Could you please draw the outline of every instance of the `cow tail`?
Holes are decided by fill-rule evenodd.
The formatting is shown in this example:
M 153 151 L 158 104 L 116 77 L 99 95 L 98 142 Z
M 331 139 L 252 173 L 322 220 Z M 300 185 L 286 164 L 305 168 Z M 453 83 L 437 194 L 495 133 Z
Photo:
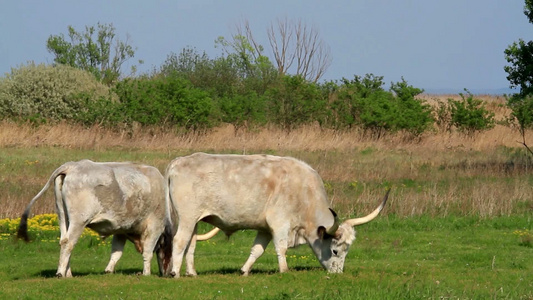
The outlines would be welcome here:
M 167 221 L 171 224 L 169 224 L 172 228 L 174 225 L 174 223 L 178 223 L 176 219 L 178 215 L 178 211 L 175 203 L 171 195 L 172 191 L 171 189 L 172 183 L 170 172 L 174 163 L 175 162 L 171 162 L 168 166 L 165 175 L 165 182 L 166 184 L 165 189 L 167 212 Z
M 163 273 L 159 275 L 165 275 L 169 272 L 169 266 L 171 266 L 172 256 L 172 251 L 174 232 L 173 227 L 168 220 L 165 223 L 165 228 L 159 239 L 158 245 L 159 249 L 156 249 L 156 251 L 163 254 L 163 264 L 162 269 L 159 270 Z
M 17 232 L 17 238 L 22 239 L 27 242 L 29 241 L 28 230 L 28 218 L 32 207 L 36 201 L 38 199 L 48 190 L 50 186 L 54 181 L 57 176 L 64 175 L 68 168 L 69 164 L 64 164 L 54 171 L 49 179 L 45 185 L 41 190 L 30 202 L 27 206 L 22 215 L 20 223 Z
M 160 263 L 160 275 L 163 276 L 170 274 L 170 269 L 172 262 L 172 246 L 174 234 L 175 234 L 174 225 L 177 222 L 174 222 L 173 217 L 178 215 L 174 209 L 174 205 L 171 201 L 170 192 L 170 179 L 169 172 L 170 168 L 168 166 L 164 178 L 164 186 L 166 213 L 164 225 L 164 229 L 158 241 L 155 251 L 160 258 L 162 258 L 162 266 Z
M 166 215 L 166 219 L 165 226 L 172 226 L 173 222 L 172 220 L 173 210 L 171 203 L 170 192 L 170 179 L 168 175 L 168 169 L 165 175 L 165 195 Z
M 165 253 L 169 249 L 171 255 L 171 249 L 173 237 L 175 233 L 174 226 L 175 222 L 174 217 L 177 216 L 177 212 L 171 198 L 170 193 L 170 178 L 168 174 L 168 169 L 165 175 L 165 196 L 166 212 L 165 225 L 161 240 L 162 241 L 161 246 L 165 249 Z
M 172 258 L 172 253 L 173 239 L 175 232 L 173 224 L 172 216 L 175 215 L 170 204 L 168 184 L 164 184 L 166 185 L 165 189 L 166 211 L 166 216 L 164 225 L 164 229 L 160 237 L 155 250 L 158 254 L 156 254 L 162 256 L 162 267 L 160 264 L 160 275 L 163 276 L 167 275 L 170 271 L 171 264 Z M 166 183 L 168 182 L 165 177 Z

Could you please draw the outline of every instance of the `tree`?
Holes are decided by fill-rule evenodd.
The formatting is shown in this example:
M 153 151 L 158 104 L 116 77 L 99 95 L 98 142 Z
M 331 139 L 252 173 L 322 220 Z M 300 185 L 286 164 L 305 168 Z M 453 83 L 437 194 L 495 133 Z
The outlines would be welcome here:
M 508 98 L 508 106 L 512 109 L 511 115 L 511 119 L 516 121 L 519 132 L 522 137 L 522 144 L 533 156 L 533 150 L 527 145 L 525 137 L 526 131 L 527 129 L 531 129 L 533 126 L 533 96 L 529 95 L 525 96 L 521 96 L 520 94 L 516 94 Z
M 504 51 L 507 62 L 511 64 L 503 68 L 508 74 L 507 78 L 511 87 L 520 87 L 520 92 L 508 98 L 508 106 L 512 109 L 511 117 L 517 121 L 519 130 L 523 141 L 522 143 L 532 155 L 533 153 L 527 145 L 525 139 L 525 130 L 533 127 L 533 41 L 525 41 L 521 39 L 517 42 L 515 42 Z M 530 23 L 533 23 L 533 0 L 525 0 L 524 12 Z
M 129 59 L 134 57 L 135 51 L 133 47 L 129 44 L 128 37 L 124 42 L 116 38 L 115 27 L 111 24 L 103 24 L 97 23 L 96 27 L 92 26 L 85 26 L 85 32 L 76 31 L 72 26 L 68 26 L 68 40 L 63 34 L 50 36 L 47 41 L 47 50 L 55 56 L 54 62 L 58 64 L 62 64 L 88 71 L 93 74 L 96 78 L 106 84 L 110 85 L 116 82 L 121 75 L 121 66 Z M 135 65 L 131 70 L 135 72 Z
M 285 74 L 285 72 L 291 68 L 292 64 L 296 61 L 296 74 L 312 82 L 317 82 L 324 74 L 331 63 L 330 49 L 320 37 L 318 30 L 313 27 L 309 27 L 300 20 L 296 22 L 292 23 L 285 19 L 283 20 L 278 20 L 277 30 L 273 25 L 269 28 L 268 33 L 269 40 L 280 74 Z
M 256 77 L 271 77 L 272 73 L 272 64 L 269 58 L 264 55 L 264 49 L 262 45 L 258 44 L 254 38 L 248 21 L 246 19 L 243 25 L 236 26 L 236 34 L 232 34 L 230 41 L 220 36 L 216 41 L 216 45 L 222 48 L 227 58 L 231 59 L 236 62 L 237 65 L 241 71 L 241 78 Z
M 306 80 L 315 83 L 322 77 L 330 65 L 331 61 L 330 50 L 328 46 L 321 38 L 318 30 L 305 24 L 300 20 L 294 22 L 287 19 L 278 19 L 276 26 L 273 22 L 267 30 L 268 41 L 270 45 L 275 64 L 278 72 L 281 76 L 291 73 L 296 76 L 300 76 Z M 237 34 L 232 36 L 233 43 L 229 44 L 238 53 L 245 54 L 243 58 L 257 62 L 267 58 L 264 48 L 254 36 L 248 21 L 244 20 L 243 24 L 237 26 Z
M 519 87 L 521 96 L 525 96 L 529 94 L 533 94 L 533 41 L 527 42 L 521 39 L 517 42 L 515 42 L 504 51 L 507 62 L 512 65 L 505 66 L 504 69 L 508 74 L 507 78 L 510 83 L 511 87 Z

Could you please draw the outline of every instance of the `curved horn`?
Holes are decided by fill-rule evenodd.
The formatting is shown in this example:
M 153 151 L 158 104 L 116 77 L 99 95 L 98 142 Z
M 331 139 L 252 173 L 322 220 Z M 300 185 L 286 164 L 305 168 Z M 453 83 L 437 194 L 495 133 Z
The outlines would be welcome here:
M 349 225 L 353 227 L 354 226 L 361 225 L 369 222 L 378 216 L 378 215 L 384 207 L 386 203 L 391 189 L 389 188 L 386 193 L 379 207 L 377 208 L 371 213 L 364 217 L 351 219 L 344 221 Z
M 330 227 L 326 229 L 326 232 L 328 235 L 335 236 L 337 230 L 339 226 L 338 217 L 337 219 L 337 215 L 330 207 L 329 209 L 334 217 L 334 224 Z
M 197 241 L 204 241 L 210 239 L 216 235 L 220 230 L 218 227 L 216 227 L 210 231 L 206 233 L 201 235 L 197 235 Z

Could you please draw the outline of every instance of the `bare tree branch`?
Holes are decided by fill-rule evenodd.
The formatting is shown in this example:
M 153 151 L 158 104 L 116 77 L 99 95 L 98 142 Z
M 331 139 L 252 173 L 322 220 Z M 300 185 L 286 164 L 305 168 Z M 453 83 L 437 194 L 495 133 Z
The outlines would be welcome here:
M 277 19 L 277 31 L 275 29 L 273 24 L 271 24 L 267 31 L 268 37 L 272 51 L 273 51 L 275 61 L 278 68 L 278 72 L 283 76 L 292 65 L 296 56 L 296 52 L 291 49 L 295 47 L 291 45 L 292 37 L 294 33 L 289 26 L 289 21 L 285 18 L 284 20 Z M 278 44 L 278 39 L 275 33 L 278 31 L 280 40 Z
M 520 132 L 522 136 L 522 142 L 518 142 L 520 143 L 528 150 L 531 155 L 533 155 L 533 152 L 527 144 L 526 142 L 525 135 L 525 130 L 524 128 L 520 128 Z
M 296 63 L 296 75 L 300 75 L 310 81 L 317 82 L 324 74 L 331 63 L 330 50 L 320 37 L 318 30 L 305 24 L 299 19 L 295 24 L 286 19 L 278 20 L 276 29 L 272 23 L 267 32 L 271 48 L 280 74 L 286 74 L 295 61 Z

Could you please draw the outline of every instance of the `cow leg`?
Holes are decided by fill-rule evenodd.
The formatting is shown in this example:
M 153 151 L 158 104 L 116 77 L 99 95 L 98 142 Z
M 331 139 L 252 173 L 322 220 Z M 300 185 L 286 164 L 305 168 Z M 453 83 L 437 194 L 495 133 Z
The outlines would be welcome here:
M 172 269 L 170 274 L 175 278 L 180 278 L 180 271 L 184 255 L 191 241 L 192 237 L 194 233 L 195 225 L 191 226 L 183 225 L 181 222 L 178 227 L 178 230 L 173 240 L 172 261 Z
M 197 225 L 196 225 L 190 242 L 186 250 L 185 258 L 186 264 L 186 276 L 196 276 L 197 274 L 194 264 L 194 258 L 195 250 L 197 239 Z
M 105 270 L 106 273 L 113 273 L 115 268 L 116 263 L 118 262 L 122 255 L 123 251 L 127 238 L 125 235 L 118 234 L 114 234 L 112 240 L 112 251 L 111 255 L 110 260 Z
M 287 255 L 286 257 L 287 249 L 287 244 L 286 242 L 282 242 L 280 243 L 274 243 L 278 245 L 276 245 L 276 252 L 278 256 L 279 272 L 282 273 L 289 271 L 289 267 L 287 265 Z
M 60 243 L 60 256 L 58 268 L 56 276 L 61 277 L 72 277 L 72 274 L 70 270 L 70 257 L 73 249 L 79 238 L 82 234 L 84 229 L 84 224 L 74 223 L 72 221 L 67 231 L 66 236 L 61 236 Z
M 141 238 L 142 245 L 143 245 L 142 249 L 143 263 L 143 275 L 147 276 L 151 274 L 151 262 L 156 245 L 162 232 L 162 228 L 158 228 L 153 226 L 146 230 L 146 235 Z M 151 224 L 156 224 L 156 221 L 152 221 Z
M 286 252 L 288 248 L 287 239 L 287 235 L 288 229 L 282 228 L 284 227 L 279 227 L 280 230 L 275 231 L 273 234 L 273 241 L 275 248 L 277 254 L 280 273 L 283 273 L 288 271 L 288 267 L 286 259 Z
M 240 271 L 243 276 L 248 276 L 253 265 L 258 258 L 264 253 L 265 249 L 272 238 L 271 234 L 266 232 L 258 231 L 258 232 L 254 241 L 254 245 L 252 246 L 250 255 L 248 259 L 243 266 Z

